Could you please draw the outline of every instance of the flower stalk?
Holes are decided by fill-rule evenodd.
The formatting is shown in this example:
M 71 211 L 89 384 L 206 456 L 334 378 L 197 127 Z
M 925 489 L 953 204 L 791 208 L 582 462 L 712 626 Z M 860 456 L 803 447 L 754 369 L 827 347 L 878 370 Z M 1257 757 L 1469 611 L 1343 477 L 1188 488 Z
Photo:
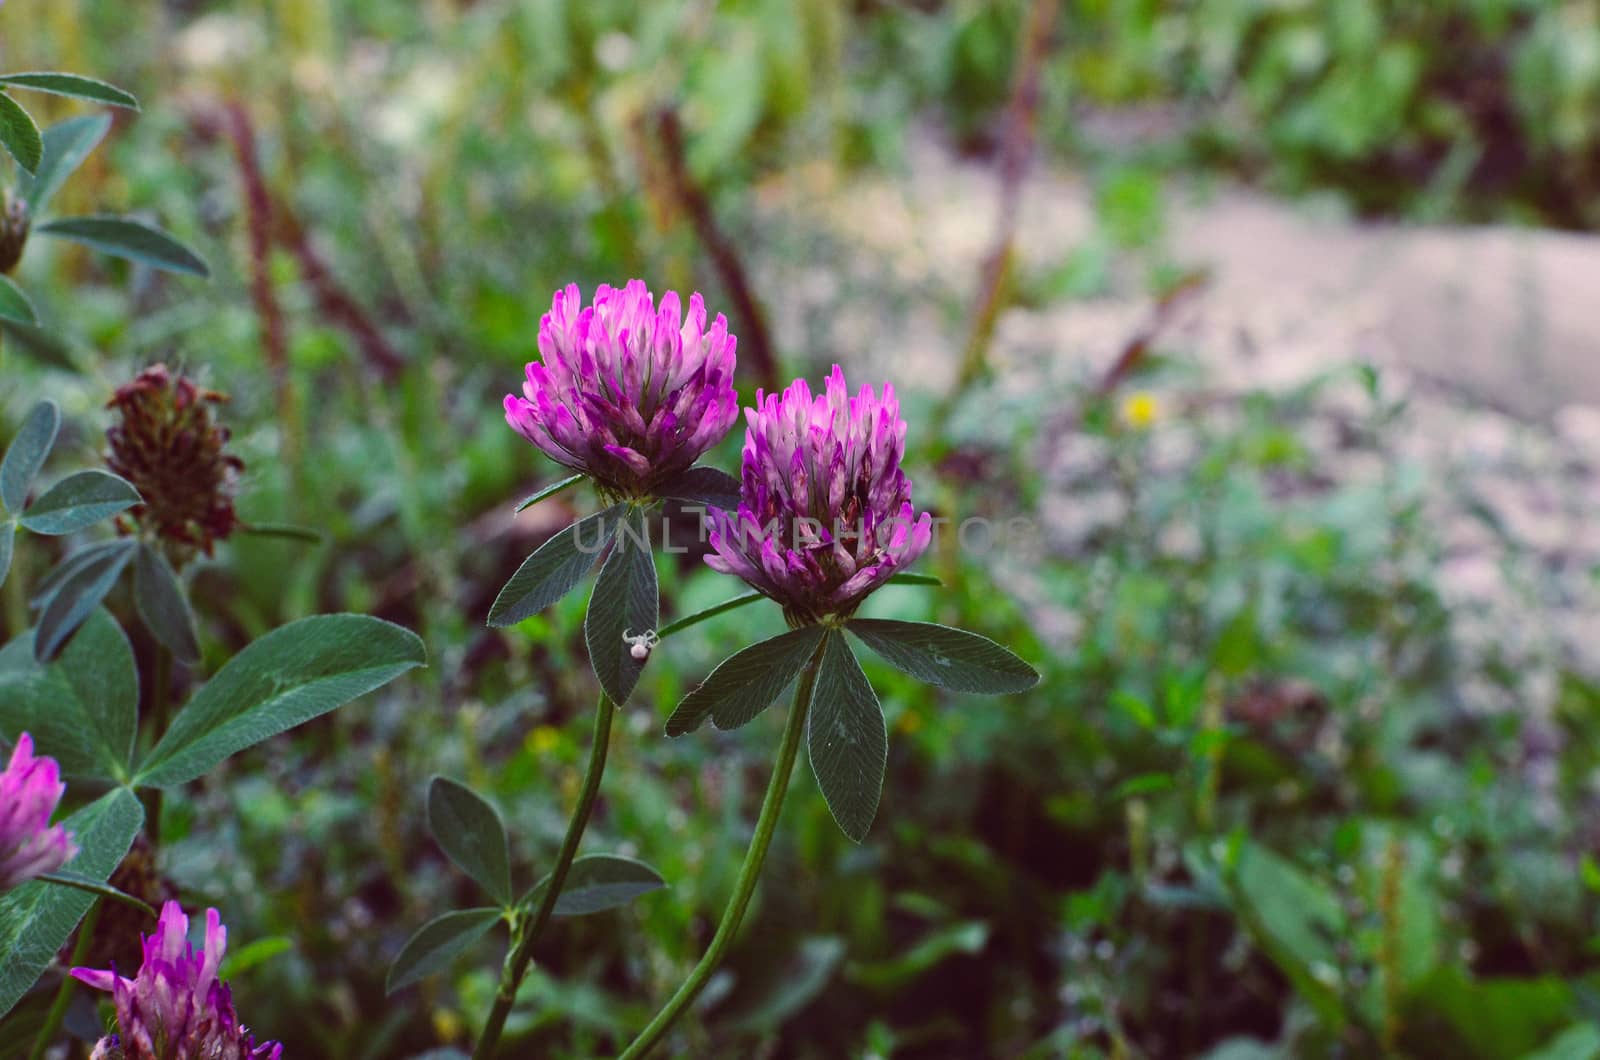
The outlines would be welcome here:
M 77 982 L 72 975 L 64 975 L 54 997 L 45 1021 L 35 1037 L 33 1046 L 29 1054 L 29 1060 L 42 1060 L 63 1023 Z M 76 966 L 87 958 L 104 902 L 100 900 L 95 900 L 79 926 L 77 940 L 74 946 L 69 966 Z
M 503 965 L 495 1000 L 472 1055 L 474 1060 L 486 1060 L 493 1056 L 519 989 L 531 962 L 532 949 L 552 915 L 591 815 L 599 790 L 607 759 L 610 735 L 615 707 L 603 692 L 598 699 L 591 753 L 579 799 L 573 810 L 563 842 L 538 907 L 530 916 L 525 909 L 520 909 L 514 921 L 512 942 Z
M 822 652 L 821 645 L 802 674 L 750 846 L 731 895 L 709 947 L 681 986 L 621 1055 L 618 1060 L 639 1060 L 657 1045 L 704 988 L 734 940 L 750 902 L 779 819 L 803 737 Z

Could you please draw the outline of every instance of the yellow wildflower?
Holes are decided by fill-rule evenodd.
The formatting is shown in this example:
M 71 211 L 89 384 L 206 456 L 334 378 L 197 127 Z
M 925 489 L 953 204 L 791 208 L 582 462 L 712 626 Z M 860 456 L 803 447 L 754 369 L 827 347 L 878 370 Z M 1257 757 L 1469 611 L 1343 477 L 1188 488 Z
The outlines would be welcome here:
M 540 757 L 548 755 L 558 747 L 561 741 L 561 734 L 559 729 L 553 726 L 546 725 L 537 727 L 530 731 L 525 740 L 526 749 L 532 754 Z
M 1156 395 L 1148 391 L 1136 391 L 1124 398 L 1120 407 L 1120 417 L 1125 424 L 1135 429 L 1145 429 L 1154 423 L 1162 414 L 1161 402 Z

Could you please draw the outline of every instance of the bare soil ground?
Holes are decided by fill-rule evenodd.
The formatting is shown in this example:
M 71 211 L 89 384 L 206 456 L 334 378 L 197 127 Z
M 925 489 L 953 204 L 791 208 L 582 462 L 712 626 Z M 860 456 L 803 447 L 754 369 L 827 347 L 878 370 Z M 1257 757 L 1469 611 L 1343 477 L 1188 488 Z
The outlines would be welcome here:
M 1532 702 L 1498 705 L 1545 713 L 1552 707 L 1556 675 L 1566 666 L 1600 677 L 1600 238 L 1535 230 L 1356 223 L 1332 210 L 1278 201 L 1243 188 L 1171 192 L 1157 255 L 1171 262 L 1209 271 L 1207 286 L 1165 323 L 1155 343 L 1165 352 L 1194 360 L 1211 387 L 1241 391 L 1292 386 L 1356 360 L 1381 367 L 1386 390 L 1410 402 L 1391 452 L 1373 461 L 1344 461 L 1350 481 L 1377 473 L 1387 461 L 1406 461 L 1427 484 L 1429 513 L 1443 544 L 1442 589 L 1462 617 L 1462 632 L 1526 670 Z M 802 216 L 809 226 L 784 253 L 761 260 L 761 287 L 785 293 L 774 307 L 780 346 L 834 357 L 871 375 L 890 374 L 906 389 L 943 392 L 952 385 L 966 331 L 957 307 L 969 304 L 992 232 L 996 195 L 993 171 L 926 145 L 916 149 L 903 176 L 842 184 L 823 174 L 769 192 L 759 206 L 764 218 L 787 230 Z M 991 357 L 1003 388 L 1061 388 L 1100 376 L 1152 314 L 1144 273 L 1120 276 L 1105 296 L 1007 310 L 1000 318 Z M 1071 173 L 1040 172 L 1026 185 L 1018 240 L 1023 269 L 1046 273 L 1094 235 L 1092 192 Z

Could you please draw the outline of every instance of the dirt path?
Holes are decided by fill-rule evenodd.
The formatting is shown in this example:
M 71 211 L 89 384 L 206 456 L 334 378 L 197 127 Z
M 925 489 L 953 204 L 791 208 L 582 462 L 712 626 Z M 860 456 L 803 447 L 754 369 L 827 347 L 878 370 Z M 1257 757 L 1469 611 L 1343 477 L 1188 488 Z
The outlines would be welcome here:
M 1207 336 L 1195 354 L 1226 364 L 1240 353 L 1214 344 L 1245 341 L 1277 363 L 1254 368 L 1296 375 L 1362 357 L 1465 390 L 1492 406 L 1537 420 L 1575 403 L 1600 404 L 1600 237 L 1517 229 L 1357 224 L 1333 214 L 1237 188 L 1207 194 L 1168 189 L 1160 254 L 1173 262 L 1210 270 L 1210 289 L 1177 326 L 1186 340 Z M 893 317 L 894 356 L 933 389 L 948 383 L 964 336 L 958 325 L 929 307 L 969 301 L 991 232 L 995 193 L 993 172 L 925 142 L 913 148 L 904 176 L 792 188 L 777 197 L 782 215 L 823 220 L 823 239 L 843 244 L 777 266 L 768 288 L 786 290 L 779 325 L 788 345 L 882 348 L 884 312 Z M 1051 337 L 1058 359 L 1092 371 L 1112 357 L 1148 309 L 1142 273 L 1124 277 L 1109 296 L 1008 312 L 1002 319 L 995 353 L 1003 363 L 1015 341 Z M 1043 172 L 1029 181 L 1022 211 L 1020 250 L 1026 269 L 1045 274 L 1094 237 L 1093 192 L 1071 173 Z M 844 286 L 881 292 L 860 320 L 852 320 Z M 845 319 L 827 335 L 815 332 L 815 316 L 838 314 L 843 303 Z
M 1364 462 L 1329 453 L 1340 477 L 1353 484 L 1398 461 L 1415 467 L 1427 484 L 1428 521 L 1441 544 L 1440 588 L 1462 619 L 1458 637 L 1503 651 L 1526 677 L 1531 702 L 1500 702 L 1489 708 L 1548 713 L 1562 666 L 1600 677 L 1600 328 L 1600 237 L 1501 228 L 1365 225 L 1237 188 L 1209 194 L 1169 194 L 1158 257 L 1210 271 L 1209 284 L 1168 321 L 1156 346 L 1196 363 L 1209 388 L 1233 393 L 1291 387 L 1358 360 L 1381 366 L 1386 393 L 1408 399 L 1389 451 Z M 995 193 L 993 173 L 927 146 L 916 148 L 905 175 L 840 185 L 824 177 L 782 189 L 762 202 L 764 217 L 786 233 L 784 250 L 761 258 L 761 287 L 772 292 L 780 346 L 894 378 L 907 391 L 948 392 L 966 333 L 964 316 L 991 233 Z M 1113 276 L 1107 295 L 1010 309 L 999 320 L 991 355 L 1001 389 L 1052 394 L 1099 377 L 1152 313 L 1142 265 Z M 1026 273 L 1045 276 L 1096 235 L 1092 193 L 1070 174 L 1045 173 L 1030 181 L 1022 213 L 1019 252 Z M 1076 499 L 1069 509 L 1087 518 L 1097 509 Z
M 1215 289 L 1222 299 L 1311 296 L 1324 301 L 1327 313 L 1354 310 L 1364 327 L 1367 351 L 1382 361 L 1461 388 L 1496 406 L 1538 418 L 1575 403 L 1600 404 L 1600 237 L 1517 229 L 1366 225 L 1317 218 L 1293 206 L 1242 192 L 1229 192 L 1210 202 L 1183 204 L 1172 221 L 1173 250 L 1180 260 L 1203 262 L 1213 269 Z

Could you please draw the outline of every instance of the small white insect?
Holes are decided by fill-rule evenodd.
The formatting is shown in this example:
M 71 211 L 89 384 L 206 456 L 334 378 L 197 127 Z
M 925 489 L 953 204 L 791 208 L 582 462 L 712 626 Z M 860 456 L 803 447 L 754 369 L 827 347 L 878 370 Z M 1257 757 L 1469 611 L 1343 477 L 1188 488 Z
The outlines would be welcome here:
M 625 630 L 622 638 L 625 644 L 630 645 L 632 658 L 642 662 L 648 658 L 653 647 L 659 642 L 660 638 L 655 630 L 647 630 L 643 633 L 638 635 L 631 634 L 631 630 Z

